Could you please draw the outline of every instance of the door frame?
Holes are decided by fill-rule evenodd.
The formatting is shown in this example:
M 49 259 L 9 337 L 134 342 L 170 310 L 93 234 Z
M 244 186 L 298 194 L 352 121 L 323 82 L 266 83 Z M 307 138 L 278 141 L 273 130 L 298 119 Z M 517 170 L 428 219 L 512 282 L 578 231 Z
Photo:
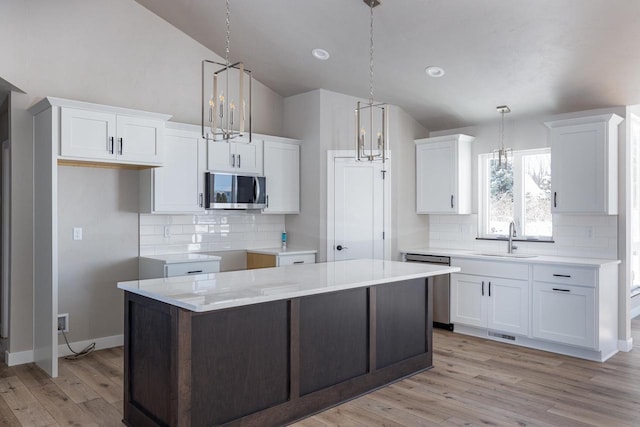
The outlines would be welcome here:
M 335 160 L 339 158 L 356 159 L 356 154 L 355 150 L 327 150 L 327 157 L 327 226 L 326 247 L 327 261 L 331 262 L 335 261 L 334 253 L 335 239 L 334 188 Z M 384 234 L 383 249 L 383 258 L 387 260 L 392 259 L 391 254 L 391 243 L 392 239 L 391 232 L 391 210 L 389 201 L 391 200 L 391 159 L 390 153 L 387 153 L 387 160 L 385 163 L 385 176 L 383 184 L 383 230 Z
M 0 196 L 2 199 L 2 205 L 0 215 L 2 224 L 0 258 L 1 267 L 0 270 L 0 292 L 2 292 L 2 303 L 0 324 L 1 324 L 0 336 L 4 338 L 9 338 L 10 304 L 10 266 L 11 218 L 10 214 L 11 210 L 11 149 L 10 140 L 2 141 L 0 148 L 3 152 L 0 156 L 1 166 L 1 180 Z

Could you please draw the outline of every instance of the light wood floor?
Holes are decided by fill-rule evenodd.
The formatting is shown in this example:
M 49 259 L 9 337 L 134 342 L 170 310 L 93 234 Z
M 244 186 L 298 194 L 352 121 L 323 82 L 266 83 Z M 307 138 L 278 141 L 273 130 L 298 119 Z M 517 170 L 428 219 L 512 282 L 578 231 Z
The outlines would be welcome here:
M 640 426 L 640 320 L 633 320 L 632 325 L 636 349 L 629 353 L 619 353 L 604 364 L 596 363 L 440 331 L 434 333 L 434 368 L 297 423 L 294 427 L 323 426 L 458 426 L 501 425 L 522 426 L 540 425 L 567 426 Z M 84 359 L 76 361 L 60 360 L 60 376 L 52 380 L 31 364 L 9 368 L 0 364 L 0 426 L 67 426 L 122 426 L 122 348 L 99 351 Z

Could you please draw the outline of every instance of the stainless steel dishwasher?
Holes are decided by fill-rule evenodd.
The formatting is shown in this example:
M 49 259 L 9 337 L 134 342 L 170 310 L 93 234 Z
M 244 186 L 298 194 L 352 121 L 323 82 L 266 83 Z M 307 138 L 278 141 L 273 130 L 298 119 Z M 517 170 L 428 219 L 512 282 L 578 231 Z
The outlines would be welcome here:
M 438 328 L 447 329 L 453 332 L 454 326 L 451 322 L 450 315 L 450 274 L 432 276 L 433 282 L 433 326 Z M 439 265 L 450 265 L 450 257 L 441 256 L 406 253 L 405 258 L 406 262 L 418 262 Z

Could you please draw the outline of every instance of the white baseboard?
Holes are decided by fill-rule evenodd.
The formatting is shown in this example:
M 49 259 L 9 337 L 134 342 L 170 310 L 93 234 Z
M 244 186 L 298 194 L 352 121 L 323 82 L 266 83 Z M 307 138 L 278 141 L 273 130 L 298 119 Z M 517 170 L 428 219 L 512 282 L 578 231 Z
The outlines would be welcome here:
M 32 363 L 34 361 L 34 357 L 33 350 L 25 350 L 27 351 L 13 352 L 6 351 L 4 359 L 7 366 L 12 366 L 24 364 L 28 363 Z
M 618 343 L 618 348 L 620 351 L 627 352 L 631 351 L 633 348 L 633 338 L 630 338 L 626 340 L 619 340 Z
M 121 346 L 124 344 L 124 334 L 115 335 L 116 336 L 103 337 L 95 339 L 75 342 L 71 342 L 70 344 L 74 350 L 79 352 L 89 345 L 94 342 L 96 343 L 95 349 L 98 350 Z M 25 350 L 27 351 L 13 352 L 13 353 L 6 351 L 4 357 L 6 366 L 12 366 L 34 362 L 34 355 L 33 350 Z M 58 346 L 58 357 L 64 357 L 72 354 L 66 344 L 62 344 Z
M 95 339 L 73 342 L 69 343 L 74 350 L 74 351 L 79 352 L 92 343 L 95 342 L 95 350 L 100 350 L 115 347 L 122 346 L 124 342 L 124 334 L 116 335 L 115 336 L 103 337 Z M 73 354 L 69 349 L 65 343 L 58 346 L 58 357 L 64 357 Z

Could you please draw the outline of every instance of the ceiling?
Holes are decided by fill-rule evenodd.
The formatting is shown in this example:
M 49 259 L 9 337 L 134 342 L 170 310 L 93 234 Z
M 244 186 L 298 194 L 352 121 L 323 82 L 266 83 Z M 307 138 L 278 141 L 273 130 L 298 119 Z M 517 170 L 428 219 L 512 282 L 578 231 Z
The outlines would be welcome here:
M 552 114 L 613 106 L 640 104 L 640 0 L 385 0 L 374 11 L 374 63 L 376 100 L 400 106 L 430 130 L 440 130 L 499 120 L 495 106 L 508 104 L 513 116 Z M 369 95 L 369 8 L 360 0 L 231 0 L 231 62 L 242 60 L 257 79 L 284 97 L 320 88 L 365 98 Z M 225 45 L 225 0 L 135 0 L 213 51 L 224 57 Z M 431 64 L 445 68 L 446 75 L 440 78 L 428 78 L 423 70 Z M 332 56 L 326 62 L 311 57 L 311 50 L 318 47 L 328 50 Z

